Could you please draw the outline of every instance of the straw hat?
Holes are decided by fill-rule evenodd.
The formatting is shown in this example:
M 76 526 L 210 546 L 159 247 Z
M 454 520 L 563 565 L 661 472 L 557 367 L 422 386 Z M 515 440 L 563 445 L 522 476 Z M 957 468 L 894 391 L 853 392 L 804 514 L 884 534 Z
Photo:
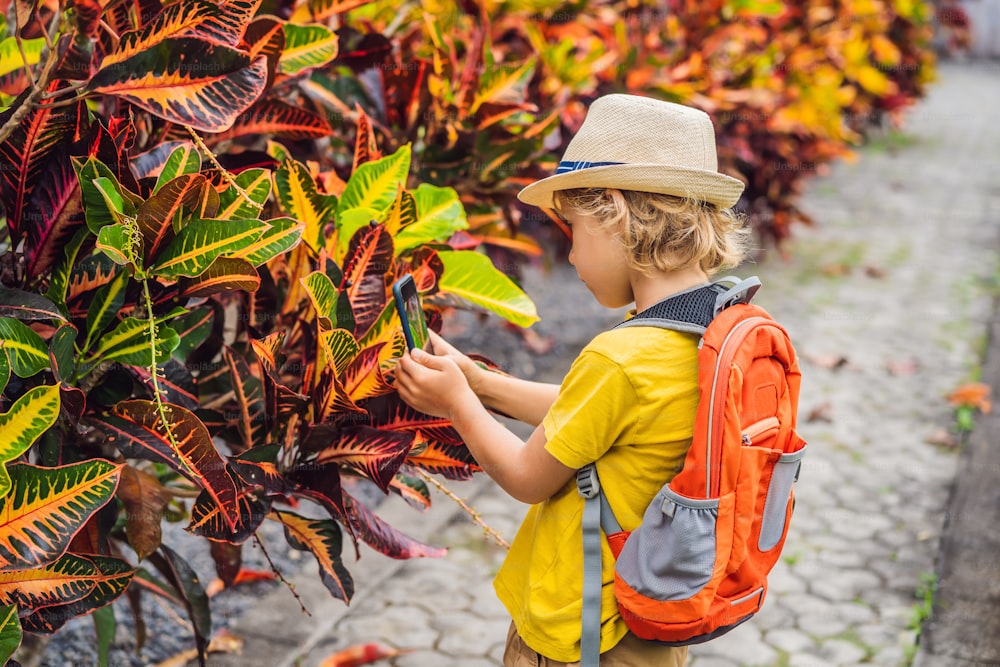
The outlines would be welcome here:
M 542 207 L 553 207 L 553 193 L 559 190 L 594 187 L 613 188 L 660 193 L 703 200 L 723 208 L 731 207 L 738 201 L 744 188 L 742 181 L 718 172 L 714 130 L 711 120 L 705 112 L 681 105 L 633 95 L 611 94 L 599 98 L 592 103 L 583 124 L 570 142 L 555 175 L 540 180 L 519 191 L 518 198 L 523 202 Z

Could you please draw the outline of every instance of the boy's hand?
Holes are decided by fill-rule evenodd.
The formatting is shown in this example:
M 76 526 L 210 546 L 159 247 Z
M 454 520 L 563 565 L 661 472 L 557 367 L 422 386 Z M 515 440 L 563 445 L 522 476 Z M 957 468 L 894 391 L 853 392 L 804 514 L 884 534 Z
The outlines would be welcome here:
M 439 417 L 450 418 L 464 402 L 471 400 L 479 402 L 469 385 L 465 375 L 453 356 L 446 352 L 441 355 L 434 355 L 418 349 L 406 353 L 400 360 L 395 371 L 395 385 L 401 398 L 412 407 L 423 413 Z M 474 365 L 472 361 L 445 343 L 453 351 Z M 439 343 L 434 341 L 435 351 L 443 350 Z M 444 341 L 438 336 L 437 341 Z
M 446 357 L 454 361 L 465 377 L 468 384 L 475 394 L 479 394 L 478 388 L 482 375 L 485 371 L 474 361 L 433 331 L 429 331 L 431 348 L 435 355 Z

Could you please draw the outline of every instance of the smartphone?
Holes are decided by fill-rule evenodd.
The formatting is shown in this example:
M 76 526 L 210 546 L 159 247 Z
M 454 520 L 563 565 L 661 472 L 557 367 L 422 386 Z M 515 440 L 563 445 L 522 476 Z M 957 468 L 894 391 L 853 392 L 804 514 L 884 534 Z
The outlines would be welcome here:
M 416 285 L 411 275 L 408 274 L 396 281 L 393 285 L 393 291 L 397 311 L 402 322 L 402 328 L 408 349 L 425 348 L 429 337 L 428 330 Z

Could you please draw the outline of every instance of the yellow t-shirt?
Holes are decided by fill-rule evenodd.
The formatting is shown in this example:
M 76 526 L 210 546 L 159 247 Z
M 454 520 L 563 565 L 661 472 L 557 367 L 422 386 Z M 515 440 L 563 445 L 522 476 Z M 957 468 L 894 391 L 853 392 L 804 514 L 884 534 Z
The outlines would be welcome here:
M 680 469 L 691 441 L 697 402 L 697 336 L 645 326 L 616 329 L 600 334 L 581 351 L 562 384 L 557 398 L 543 421 L 547 451 L 569 468 L 579 468 L 595 460 L 602 488 L 623 530 L 633 530 L 641 521 L 645 508 L 662 486 Z M 500 599 L 510 613 L 521 637 L 531 649 L 553 660 L 572 662 L 580 659 L 583 555 L 581 522 L 583 503 L 574 478 L 554 496 L 531 507 L 493 584 Z M 607 543 L 603 539 L 601 653 L 615 646 L 628 631 L 618 611 L 613 592 L 614 560 Z

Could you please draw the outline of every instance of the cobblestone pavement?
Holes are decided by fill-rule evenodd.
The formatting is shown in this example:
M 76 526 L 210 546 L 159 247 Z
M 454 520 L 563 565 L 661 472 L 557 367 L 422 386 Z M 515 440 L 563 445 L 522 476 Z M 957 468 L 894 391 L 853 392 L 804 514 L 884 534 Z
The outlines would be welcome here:
M 876 137 L 852 163 L 842 162 L 813 180 L 802 203 L 818 224 L 796 229 L 785 260 L 775 257 L 739 272 L 760 274 L 765 286 L 757 299 L 788 327 L 801 357 L 804 376 L 799 429 L 810 445 L 797 488 L 797 506 L 782 558 L 772 574 L 768 600 L 759 616 L 718 640 L 691 649 L 690 667 L 884 665 L 907 665 L 916 650 L 911 620 L 919 611 L 918 587 L 933 571 L 948 498 L 958 462 L 957 449 L 931 444 L 954 420 L 945 394 L 975 376 L 997 285 L 1000 205 L 1000 63 L 943 64 L 927 99 L 908 114 L 904 131 Z M 395 562 L 368 551 L 351 569 L 361 587 L 349 609 L 324 593 L 312 567 L 305 566 L 297 588 L 312 616 L 303 615 L 287 590 L 275 590 L 233 628 L 248 641 L 239 659 L 218 658 L 213 664 L 315 667 L 328 654 L 349 645 L 376 641 L 412 651 L 381 663 L 400 667 L 499 666 L 508 619 L 490 584 L 504 553 L 442 495 L 427 516 L 388 501 L 381 512 L 393 525 L 451 550 L 446 558 Z M 523 362 L 533 377 L 556 381 L 585 339 L 617 318 L 585 304 L 592 302 L 569 268 L 546 275 L 530 274 L 526 289 L 537 299 L 543 319 L 539 330 L 560 339 L 554 354 Z M 486 479 L 452 486 L 494 528 L 511 539 L 525 510 Z

